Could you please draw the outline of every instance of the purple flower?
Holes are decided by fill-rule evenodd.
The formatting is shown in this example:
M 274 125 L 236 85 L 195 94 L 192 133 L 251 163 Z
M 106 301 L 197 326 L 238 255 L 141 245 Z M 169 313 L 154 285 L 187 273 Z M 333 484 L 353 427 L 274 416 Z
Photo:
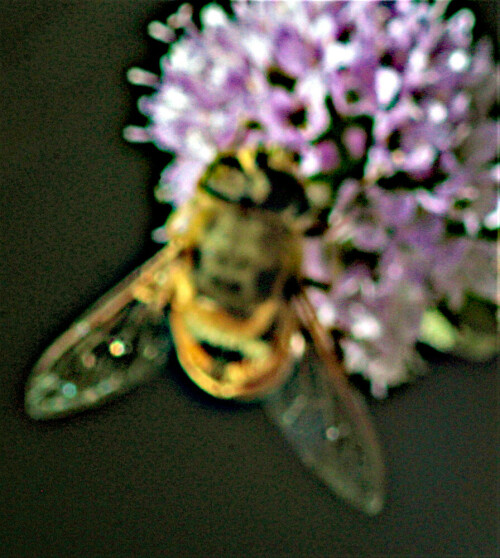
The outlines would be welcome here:
M 495 70 L 488 41 L 472 42 L 474 15 L 466 8 L 445 19 L 446 2 L 375 1 L 348 0 L 332 2 L 283 1 L 269 2 L 238 1 L 233 4 L 234 17 L 212 3 L 201 10 L 201 30 L 192 23 L 190 6 L 185 5 L 165 23 L 152 22 L 151 35 L 171 45 L 161 60 L 160 78 L 136 69 L 129 74 L 132 81 L 153 87 L 153 93 L 140 99 L 139 108 L 150 120 L 145 128 L 128 127 L 126 137 L 133 141 L 149 141 L 175 156 L 163 172 L 156 196 L 177 206 L 190 199 L 200 175 L 219 151 L 247 144 L 276 145 L 295 154 L 312 204 L 316 181 L 329 184 L 332 203 L 324 236 L 306 241 L 303 273 L 331 285 L 328 291 L 311 291 L 311 297 L 324 324 L 341 331 L 346 367 L 371 379 L 374 394 L 382 395 L 388 387 L 406 380 L 415 360 L 415 347 L 424 313 L 442 303 L 457 311 L 470 294 L 489 300 L 496 299 L 493 230 L 498 224 L 497 195 L 498 169 L 493 163 L 498 145 L 498 124 L 488 116 L 495 99 Z

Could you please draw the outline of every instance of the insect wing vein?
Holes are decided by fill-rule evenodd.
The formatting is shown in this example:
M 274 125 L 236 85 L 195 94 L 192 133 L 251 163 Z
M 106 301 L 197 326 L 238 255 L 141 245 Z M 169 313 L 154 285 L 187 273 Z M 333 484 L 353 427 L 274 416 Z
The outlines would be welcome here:
M 334 352 L 333 342 L 327 331 L 321 327 L 306 296 L 302 294 L 295 299 L 295 306 L 301 322 L 312 341 L 307 347 L 303 356 L 295 362 L 293 373 L 288 381 L 264 402 L 264 407 L 268 415 L 284 434 L 305 465 L 309 468 L 336 493 L 356 507 L 371 515 L 378 513 L 382 508 L 384 500 L 384 468 L 379 445 L 367 411 L 360 398 L 349 385 Z
M 172 344 L 163 307 L 168 303 L 168 282 L 158 286 L 157 278 L 160 274 L 168 277 L 174 253 L 165 248 L 121 282 L 88 310 L 46 350 L 35 366 L 27 382 L 25 397 L 26 412 L 34 419 L 43 420 L 58 418 L 74 414 L 103 404 L 109 400 L 127 392 L 158 375 L 164 368 L 171 350 Z

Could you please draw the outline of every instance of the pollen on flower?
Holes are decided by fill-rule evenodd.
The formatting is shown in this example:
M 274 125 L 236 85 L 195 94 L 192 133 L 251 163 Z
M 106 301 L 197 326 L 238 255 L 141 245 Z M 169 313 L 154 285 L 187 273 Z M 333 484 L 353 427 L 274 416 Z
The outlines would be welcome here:
M 393 101 L 401 86 L 401 78 L 396 70 L 388 68 L 381 68 L 377 71 L 375 87 L 377 98 L 380 104 L 384 106 L 388 105 Z
M 186 3 L 165 22 L 153 21 L 147 29 L 151 36 L 170 45 L 160 62 L 160 77 L 133 67 L 127 76 L 134 84 L 153 87 L 153 92 L 139 99 L 140 111 L 149 119 L 145 127 L 127 126 L 123 135 L 131 142 L 151 142 L 174 156 L 161 175 L 157 198 L 179 206 L 190 199 L 202 174 L 218 152 L 248 146 L 276 147 L 293 154 L 296 171 L 305 182 L 322 184 L 306 193 L 312 206 L 327 208 L 322 236 L 307 244 L 303 269 L 330 286 L 321 296 L 310 297 L 322 322 L 339 330 L 346 368 L 366 375 L 377 394 L 408 378 L 407 370 L 419 333 L 418 325 L 424 312 L 453 300 L 455 311 L 465 299 L 464 292 L 494 300 L 493 289 L 483 287 L 495 284 L 495 251 L 491 231 L 498 227 L 496 147 L 496 124 L 489 116 L 495 100 L 495 67 L 487 41 L 473 43 L 474 14 L 467 9 L 445 18 L 447 2 L 397 2 L 348 0 L 336 3 L 299 0 L 292 2 L 233 2 L 231 15 L 214 2 L 200 12 L 201 29 L 194 24 L 192 8 Z M 480 269 L 481 279 L 472 279 L 473 273 L 460 273 L 466 257 L 470 269 Z
M 468 67 L 470 63 L 470 59 L 467 53 L 462 49 L 458 49 L 451 53 L 448 59 L 448 64 L 451 69 L 455 72 L 461 72 L 465 71 Z
M 335 309 L 332 304 L 324 303 L 317 308 L 318 318 L 320 323 L 326 327 L 331 328 L 335 323 L 336 317 L 336 313 Z
M 352 325 L 352 329 L 351 330 L 354 337 L 358 339 L 370 339 L 374 340 L 380 337 L 382 332 L 380 324 L 374 316 L 366 315 L 356 319 Z
M 192 129 L 186 135 L 186 148 L 199 159 L 206 161 L 208 163 L 214 159 L 216 155 L 216 150 L 214 146 L 209 143 L 200 130 Z
M 325 63 L 326 67 L 332 70 L 348 66 L 355 60 L 356 54 L 355 46 L 352 44 L 346 44 L 334 42 L 328 45 L 325 49 Z
M 440 124 L 445 122 L 448 116 L 448 112 L 445 105 L 439 101 L 436 100 L 431 103 L 428 108 L 429 117 L 432 122 L 436 124 Z
M 219 6 L 215 4 L 210 4 L 204 7 L 201 12 L 200 17 L 203 25 L 208 27 L 212 27 L 223 26 L 227 24 L 228 20 L 227 16 L 223 9 Z
M 163 93 L 163 102 L 166 106 L 170 107 L 176 111 L 182 111 L 187 109 L 190 103 L 190 100 L 188 96 L 181 87 L 173 85 L 173 86 L 166 88 Z

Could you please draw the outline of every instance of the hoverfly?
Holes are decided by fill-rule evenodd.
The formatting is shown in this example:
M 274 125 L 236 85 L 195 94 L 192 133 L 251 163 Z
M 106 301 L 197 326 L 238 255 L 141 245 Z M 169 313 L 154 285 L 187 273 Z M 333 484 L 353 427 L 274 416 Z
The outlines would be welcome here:
M 270 418 L 275 422 L 306 465 L 335 492 L 370 515 L 380 511 L 384 497 L 384 475 L 380 448 L 366 410 L 350 387 L 337 357 L 332 335 L 321 326 L 305 291 L 306 279 L 300 275 L 304 235 L 312 223 L 303 181 L 284 170 L 283 156 L 248 148 L 219 155 L 199 181 L 194 196 L 172 213 L 166 224 L 168 245 L 95 304 L 45 351 L 28 379 L 25 402 L 27 413 L 34 419 L 45 420 L 67 416 L 100 405 L 163 372 L 173 346 L 185 372 L 197 386 L 215 398 L 260 401 Z

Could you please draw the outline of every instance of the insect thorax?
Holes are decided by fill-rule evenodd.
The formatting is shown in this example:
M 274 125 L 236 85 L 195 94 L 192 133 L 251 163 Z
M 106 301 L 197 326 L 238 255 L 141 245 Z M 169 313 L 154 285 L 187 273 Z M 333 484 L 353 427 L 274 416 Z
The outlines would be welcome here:
M 282 297 L 287 279 L 298 272 L 296 268 L 300 255 L 298 242 L 274 214 L 256 209 L 246 209 L 228 203 L 226 209 L 212 216 L 197 247 L 193 249 L 193 272 L 195 285 L 200 295 L 211 298 L 233 315 L 244 317 L 252 313 L 259 304 L 272 297 Z

